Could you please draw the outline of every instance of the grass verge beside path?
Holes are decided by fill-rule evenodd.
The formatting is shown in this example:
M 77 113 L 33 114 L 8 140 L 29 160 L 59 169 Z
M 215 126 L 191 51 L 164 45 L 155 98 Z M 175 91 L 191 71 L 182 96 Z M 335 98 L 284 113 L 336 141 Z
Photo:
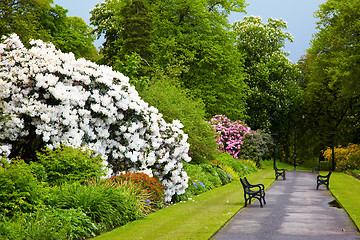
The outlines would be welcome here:
M 94 240 L 108 240 L 145 239 L 149 240 L 154 239 L 208 239 L 217 231 L 237 212 L 244 206 L 243 190 L 240 181 L 234 181 L 226 185 L 212 190 L 195 197 L 191 200 L 173 205 L 151 214 L 147 215 L 144 219 L 138 220 L 99 236 Z M 273 170 L 261 170 L 246 177 L 252 184 L 263 183 L 267 189 L 274 181 Z M 257 201 L 252 204 L 258 204 Z
M 348 175 L 344 173 L 333 172 L 330 178 L 330 189 L 333 195 L 349 215 L 359 230 L 360 230 L 360 180 L 359 180 L 352 176 Z

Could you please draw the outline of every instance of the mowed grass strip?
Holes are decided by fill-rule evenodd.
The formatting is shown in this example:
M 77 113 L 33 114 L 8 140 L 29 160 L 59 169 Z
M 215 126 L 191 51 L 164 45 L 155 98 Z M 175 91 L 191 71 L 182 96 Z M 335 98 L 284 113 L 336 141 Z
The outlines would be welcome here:
M 349 215 L 359 230 L 360 230 L 360 180 L 356 179 L 357 178 L 351 176 L 344 173 L 333 172 L 330 178 L 330 189 L 333 195 Z
M 235 180 L 229 184 L 212 190 L 195 197 L 191 200 L 173 205 L 151 214 L 147 215 L 144 219 L 138 220 L 99 236 L 94 240 L 110 240 L 143 239 L 149 240 L 154 239 L 209 239 L 215 233 L 237 212 L 244 206 L 243 190 L 240 181 Z M 274 174 L 273 170 L 261 170 L 246 177 L 250 182 L 254 184 L 260 183 L 264 184 L 267 189 L 274 181 Z M 259 204 L 257 201 L 252 204 Z

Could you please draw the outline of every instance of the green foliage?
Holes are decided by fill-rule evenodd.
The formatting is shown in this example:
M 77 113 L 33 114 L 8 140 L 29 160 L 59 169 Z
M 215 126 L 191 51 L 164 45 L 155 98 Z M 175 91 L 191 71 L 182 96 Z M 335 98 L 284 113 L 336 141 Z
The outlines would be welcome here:
M 246 17 L 241 21 L 235 22 L 233 27 L 236 38 L 236 46 L 239 52 L 243 54 L 245 58 L 245 68 L 248 75 L 246 82 L 250 86 L 249 96 L 247 99 L 249 122 L 252 129 L 273 129 L 282 122 L 291 109 L 296 99 L 299 91 L 296 84 L 299 72 L 295 64 L 291 64 L 290 60 L 286 58 L 287 53 L 282 49 L 285 45 L 286 40 L 293 42 L 292 36 L 286 31 L 286 23 L 282 20 L 269 18 L 267 23 L 263 23 L 260 17 L 249 16 L 251 17 Z
M 320 171 L 331 171 L 332 169 L 332 162 L 328 161 L 320 161 Z
M 152 20 L 148 13 L 149 11 L 147 4 L 140 0 L 135 0 L 131 1 L 127 0 L 121 1 L 107 1 L 100 4 L 100 7 L 95 8 L 92 12 L 91 22 L 96 27 L 95 32 L 99 34 L 104 34 L 105 41 L 102 50 L 103 59 L 100 60 L 100 63 L 112 66 L 117 70 L 119 70 L 124 74 L 132 78 L 141 78 L 147 71 L 149 64 L 152 64 L 153 55 L 150 46 L 152 42 L 152 38 L 150 34 L 152 30 Z M 129 76 L 126 71 L 129 65 L 134 64 L 133 60 L 130 56 L 137 56 L 138 61 L 136 63 L 137 68 L 135 73 L 133 70 Z M 120 70 L 126 70 L 124 72 Z
M 357 63 L 360 56 L 360 51 L 358 47 L 360 43 L 358 33 L 360 29 L 360 24 L 358 20 L 360 16 L 360 5 L 359 1 L 353 0 L 342 1 L 330 0 L 320 6 L 319 10 L 315 12 L 315 16 L 319 18 L 317 25 L 318 32 L 314 36 L 309 53 L 317 55 L 317 59 L 312 63 L 316 66 L 322 65 L 324 73 L 329 77 L 329 87 L 338 88 L 342 94 L 353 98 L 354 94 L 358 95 L 359 87 L 359 71 Z
M 95 237 L 98 232 L 98 229 L 88 216 L 87 216 L 79 209 L 62 209 L 49 208 L 45 209 L 40 209 L 33 213 L 20 215 L 8 221 L 0 222 L 0 233 L 1 239 L 15 239 L 19 240 L 21 239 L 36 240 L 40 239 L 45 240 L 59 240 L 82 239 L 91 237 Z
M 84 57 L 88 59 L 96 59 L 98 54 L 93 42 L 95 38 L 91 28 L 79 17 L 66 17 L 67 10 L 58 5 L 52 6 L 52 0 L 10 0 L 0 2 L 0 32 L 0 36 L 15 33 L 19 36 L 21 41 L 28 44 L 29 39 L 40 39 L 53 42 L 56 47 L 64 52 L 73 52 L 76 57 Z
M 192 92 L 195 97 L 203 100 L 208 117 L 217 114 L 225 114 L 235 119 L 243 118 L 245 106 L 244 102 L 246 87 L 244 83 L 244 73 L 242 65 L 242 57 L 235 49 L 231 34 L 228 30 L 229 26 L 227 17 L 231 11 L 243 11 L 245 4 L 243 0 L 221 1 L 215 2 L 198 0 L 194 1 L 170 0 L 163 1 L 139 0 L 134 1 L 124 0 L 119 1 L 108 0 L 97 5 L 92 12 L 91 22 L 98 34 L 104 34 L 105 42 L 102 51 L 104 58 L 102 63 L 112 66 L 126 65 L 126 57 L 134 53 L 140 56 L 141 60 L 135 79 L 146 77 L 150 79 L 149 84 L 153 83 L 152 78 L 157 79 L 157 74 L 159 70 L 170 76 L 175 70 L 180 83 Z
M 358 20 L 360 16 L 360 2 L 355 0 L 343 1 L 330 0 L 320 5 L 319 10 L 315 12 L 315 16 L 318 17 L 317 27 L 319 31 L 316 33 L 311 41 L 311 46 L 306 56 L 299 63 L 302 69 L 303 75 L 303 80 L 302 85 L 305 93 L 302 114 L 304 118 L 301 124 L 304 127 L 301 129 L 303 138 L 300 140 L 306 150 L 303 155 L 310 155 L 319 157 L 321 151 L 331 144 L 331 138 L 329 134 L 336 132 L 336 144 L 344 145 L 350 142 L 355 143 L 360 143 L 360 128 L 358 124 L 359 120 L 359 76 L 358 60 L 360 57 L 360 52 L 358 48 L 359 40 L 358 36 L 360 25 Z
M 218 175 L 220 180 L 221 180 L 222 185 L 226 185 L 226 184 L 230 183 L 231 179 L 231 175 L 228 176 L 226 170 L 221 169 L 223 168 L 217 167 L 215 169 Z
M 4 214 L 6 216 L 11 217 L 17 213 L 21 213 L 32 212 L 42 206 L 41 195 L 44 191 L 43 186 L 37 179 L 32 172 L 30 166 L 20 159 L 13 159 L 11 164 L 5 164 L 4 166 L 0 166 L 0 214 Z
M 247 105 L 247 109 L 246 113 L 249 118 L 246 121 L 253 130 L 260 129 L 278 134 L 277 142 L 284 145 L 287 160 L 290 156 L 290 152 L 293 145 L 293 129 L 297 124 L 301 116 L 299 109 L 301 105 L 302 91 L 298 84 L 301 75 L 298 66 L 285 57 L 289 54 L 283 51 L 286 41 L 292 42 L 293 38 L 286 30 L 286 21 L 269 18 L 267 22 L 262 22 L 261 17 L 245 17 L 242 21 L 235 22 L 233 27 L 236 40 L 236 46 L 239 52 L 245 56 L 245 69 L 248 74 L 246 81 L 250 89 L 246 101 Z
M 110 187 L 105 184 L 92 184 L 85 186 L 78 183 L 71 183 L 73 184 L 66 183 L 64 185 L 52 188 L 45 202 L 52 207 L 64 209 L 81 209 L 94 222 L 98 224 L 100 230 L 105 231 L 115 227 L 123 225 L 130 221 L 137 219 L 143 216 L 142 210 L 137 203 L 137 199 L 135 197 L 119 188 Z
M 43 34 L 47 36 L 49 35 L 42 30 L 39 30 L 40 26 L 38 19 L 38 15 L 43 11 L 49 10 L 52 0 L 35 0 L 31 1 L 25 0 L 10 0 L 6 1 L 0 1 L 0 36 L 13 33 L 13 32 L 17 33 L 24 42 L 28 42 L 29 38 L 39 38 Z
M 246 134 L 244 140 L 243 144 L 241 146 L 241 150 L 239 153 L 238 158 L 241 159 L 251 160 L 255 161 L 258 166 L 259 164 L 260 159 L 264 158 L 265 159 L 269 157 L 270 147 L 273 144 L 271 135 L 259 129 L 260 130 L 253 131 L 252 134 Z
M 219 152 L 215 162 L 214 163 L 220 166 L 225 165 L 232 168 L 239 177 L 246 175 L 252 172 L 256 172 L 258 170 L 255 162 L 248 160 L 244 160 L 234 159 L 229 153 Z
M 70 181 L 79 181 L 84 182 L 89 179 L 100 177 L 104 175 L 104 167 L 100 156 L 93 157 L 91 152 L 79 149 L 64 146 L 54 150 L 47 149 L 43 149 L 41 152 L 37 152 L 37 157 L 40 163 L 44 166 L 47 176 L 46 180 L 50 185 L 54 185 L 59 184 Z
M 213 165 L 209 164 L 202 164 L 201 167 L 203 172 L 207 173 L 208 177 L 209 180 L 213 183 L 215 187 L 218 187 L 222 185 L 221 179 L 220 178 L 215 167 Z
M 218 177 L 217 172 L 215 176 L 211 176 L 211 171 L 216 172 L 216 170 L 209 170 L 213 168 L 213 166 L 209 164 L 202 164 L 198 165 L 186 163 L 185 165 L 184 163 L 184 168 L 190 178 L 189 181 L 189 185 L 193 184 L 196 188 L 198 188 L 197 192 L 201 193 L 214 188 L 216 187 L 216 184 L 221 185 L 221 181 Z M 195 182 L 196 184 L 192 183 Z
M 200 163 L 214 159 L 216 152 L 215 134 L 207 123 L 204 122 L 205 114 L 204 105 L 202 101 L 191 96 L 190 92 L 182 88 L 175 82 L 165 79 L 160 79 L 140 93 L 144 100 L 155 107 L 163 114 L 163 118 L 168 122 L 178 119 L 184 126 L 183 130 L 188 136 L 188 142 L 190 145 L 190 154 L 193 162 Z

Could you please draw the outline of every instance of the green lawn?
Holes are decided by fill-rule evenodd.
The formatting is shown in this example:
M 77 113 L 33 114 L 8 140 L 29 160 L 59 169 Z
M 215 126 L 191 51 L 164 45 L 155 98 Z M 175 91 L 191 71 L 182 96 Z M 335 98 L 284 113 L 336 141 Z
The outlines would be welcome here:
M 170 206 L 147 216 L 144 219 L 135 221 L 95 238 L 95 240 L 140 239 L 173 239 L 208 239 L 228 221 L 237 211 L 244 206 L 243 190 L 240 181 L 235 181 L 226 185 L 204 193 L 198 196 L 194 197 L 190 200 Z M 250 183 L 263 183 L 266 188 L 272 184 L 274 180 L 274 175 L 273 170 L 262 170 L 248 176 Z M 253 203 L 258 205 L 258 202 Z
M 330 178 L 330 189 L 332 193 L 341 205 L 346 211 L 352 219 L 356 225 L 359 230 L 360 228 L 360 180 L 353 177 L 344 173 L 334 172 Z

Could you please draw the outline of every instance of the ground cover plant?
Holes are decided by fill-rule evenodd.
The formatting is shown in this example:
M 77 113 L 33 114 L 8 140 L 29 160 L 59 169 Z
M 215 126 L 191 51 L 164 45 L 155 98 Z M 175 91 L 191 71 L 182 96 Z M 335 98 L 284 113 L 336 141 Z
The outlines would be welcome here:
M 20 159 L 14 159 L 13 164 L 9 164 L 6 159 L 2 159 L 2 163 L 0 167 L 0 215 L 3 217 L 12 217 L 19 213 L 28 213 L 33 212 L 42 207 L 41 197 L 43 190 L 43 184 L 37 180 L 36 176 L 33 175 L 30 166 Z

